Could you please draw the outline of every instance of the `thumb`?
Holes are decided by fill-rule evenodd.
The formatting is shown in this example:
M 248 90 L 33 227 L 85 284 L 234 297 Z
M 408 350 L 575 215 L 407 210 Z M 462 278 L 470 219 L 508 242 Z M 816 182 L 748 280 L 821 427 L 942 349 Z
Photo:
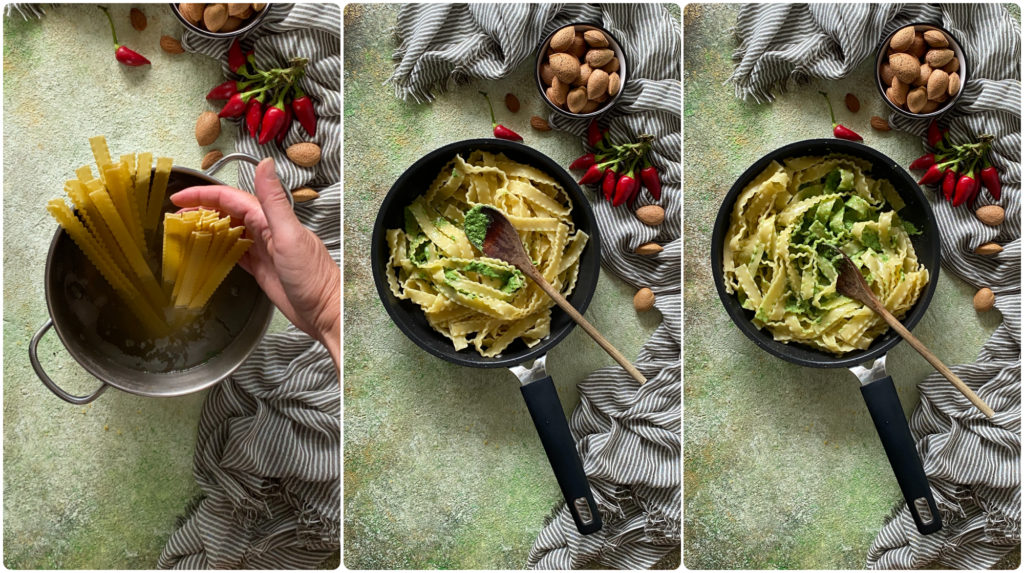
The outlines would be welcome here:
M 283 187 L 274 170 L 274 159 L 269 157 L 262 160 L 256 168 L 254 176 L 255 193 L 261 205 L 272 235 L 288 242 L 295 237 L 298 232 L 304 229 L 296 217 Z

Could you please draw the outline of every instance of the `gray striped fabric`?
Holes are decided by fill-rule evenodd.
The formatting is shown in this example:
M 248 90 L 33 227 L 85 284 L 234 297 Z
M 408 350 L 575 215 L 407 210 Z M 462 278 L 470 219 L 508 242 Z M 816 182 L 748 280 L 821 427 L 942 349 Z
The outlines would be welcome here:
M 191 569 L 220 568 L 271 569 L 310 569 L 340 550 L 340 389 L 337 371 L 325 348 L 293 326 L 283 333 L 268 335 L 243 366 L 211 390 L 202 412 L 195 453 L 194 474 L 204 494 L 169 540 L 157 564 L 162 568 Z M 242 41 L 245 49 L 255 48 L 258 65 L 283 64 L 292 56 L 305 56 L 311 61 L 301 87 L 315 100 L 319 120 L 315 140 L 323 149 L 322 163 L 311 169 L 295 167 L 273 143 L 260 147 L 239 128 L 237 149 L 259 157 L 274 156 L 278 175 L 287 189 L 310 185 L 321 193 L 318 199 L 295 206 L 299 219 L 322 239 L 335 261 L 340 263 L 340 7 L 322 4 L 272 5 L 265 25 Z M 182 42 L 185 49 L 224 59 L 228 44 L 185 33 Z M 311 140 L 296 122 L 284 144 Z M 253 167 L 242 165 L 239 179 L 243 188 L 252 189 Z
M 741 43 L 734 80 L 738 96 L 766 100 L 793 80 L 808 77 L 840 78 L 873 54 L 881 39 L 896 28 L 913 21 L 935 22 L 951 32 L 970 56 L 973 70 L 956 109 L 943 116 L 942 124 L 950 127 L 952 140 L 963 143 L 985 132 L 996 136 L 990 155 L 1002 179 L 1002 197 L 996 202 L 984 191 L 975 206 L 997 203 L 1006 209 L 1006 221 L 995 229 L 981 224 L 970 209 L 953 206 L 929 192 L 943 238 L 942 257 L 944 267 L 976 288 L 992 287 L 1003 321 L 983 347 L 975 363 L 951 367 L 998 414 L 989 421 L 938 373 L 930 374 L 919 386 L 921 401 L 909 421 L 945 527 L 937 534 L 920 536 L 905 506 L 884 526 L 867 554 L 869 568 L 896 569 L 930 567 L 976 569 L 990 567 L 1020 542 L 1020 451 L 1021 381 L 1020 362 L 1021 289 L 1020 193 L 1021 103 L 1019 26 L 1002 6 L 974 4 L 928 5 L 801 5 L 743 6 L 735 29 Z M 893 115 L 889 122 L 896 128 L 924 136 L 928 123 Z M 989 257 L 972 254 L 975 247 L 990 240 L 1005 246 L 1003 252 Z
M 473 78 L 500 78 L 531 58 L 543 37 L 570 22 L 593 22 L 610 31 L 625 48 L 633 70 L 618 106 L 603 117 L 601 123 L 610 127 L 613 141 L 624 142 L 644 132 L 657 136 L 651 158 L 661 173 L 666 221 L 657 229 L 640 224 L 628 208 L 612 208 L 606 200 L 593 200 L 603 245 L 602 260 L 606 268 L 636 287 L 650 286 L 664 320 L 637 356 L 636 365 L 650 380 L 641 388 L 619 366 L 598 369 L 578 385 L 581 401 L 571 417 L 570 425 L 605 524 L 600 532 L 584 537 L 577 532 L 566 506 L 557 508 L 538 537 L 528 559 L 527 567 L 542 569 L 597 567 L 634 569 L 650 567 L 669 552 L 680 550 L 681 252 L 680 226 L 681 208 L 681 81 L 681 46 L 677 22 L 659 5 L 404 5 L 395 28 L 402 43 L 396 55 L 396 70 L 390 80 L 399 97 L 428 101 L 455 84 Z M 553 114 L 549 119 L 552 126 L 582 136 L 588 122 L 568 120 Z M 633 249 L 649 240 L 662 244 L 666 249 L 654 258 L 635 255 Z M 643 193 L 636 206 L 654 203 L 648 193 Z

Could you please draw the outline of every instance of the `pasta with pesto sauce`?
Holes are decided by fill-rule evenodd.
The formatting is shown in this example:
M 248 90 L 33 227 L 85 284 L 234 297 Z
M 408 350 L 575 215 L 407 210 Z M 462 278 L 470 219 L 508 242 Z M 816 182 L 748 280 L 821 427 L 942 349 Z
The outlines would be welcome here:
M 724 247 L 723 268 L 726 291 L 737 295 L 742 307 L 754 312 L 753 324 L 770 332 L 777 341 L 800 343 L 838 355 L 865 348 L 889 327 L 882 318 L 862 304 L 836 292 L 837 267 L 834 259 L 839 255 L 825 245 L 837 246 L 855 262 L 873 292 L 891 313 L 900 319 L 917 301 L 929 280 L 928 271 L 918 260 L 909 236 L 919 231 L 897 214 L 905 205 L 889 181 L 869 178 L 870 163 L 852 157 L 835 154 L 823 157 L 800 157 L 772 163 L 741 192 L 734 205 Z
M 531 166 L 513 161 L 502 155 L 473 150 L 465 160 L 458 155 L 446 164 L 427 190 L 406 208 L 404 229 L 387 229 L 386 236 L 390 251 L 387 273 L 390 289 L 397 298 L 410 300 L 421 307 L 431 327 L 451 340 L 457 351 L 472 345 L 481 356 L 496 357 L 518 338 L 531 347 L 549 334 L 553 302 L 533 281 L 527 281 L 519 270 L 501 260 L 486 257 L 471 244 L 462 227 L 467 212 L 478 203 L 500 209 L 517 230 L 531 259 L 542 275 L 560 292 L 567 296 L 575 288 L 581 255 L 589 237 L 585 232 L 575 229 L 571 216 L 572 205 L 567 193 L 552 177 Z

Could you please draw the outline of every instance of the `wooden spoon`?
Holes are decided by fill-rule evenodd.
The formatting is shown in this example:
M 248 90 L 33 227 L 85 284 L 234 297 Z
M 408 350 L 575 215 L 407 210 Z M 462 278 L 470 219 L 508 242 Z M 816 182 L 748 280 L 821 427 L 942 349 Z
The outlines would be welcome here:
M 464 224 L 467 236 L 472 244 L 482 251 L 486 256 L 504 261 L 514 266 L 530 278 L 550 297 L 641 385 L 647 380 L 620 352 L 555 289 L 544 278 L 531 261 L 515 228 L 499 210 L 480 204 L 468 213 Z
M 843 256 L 838 266 L 839 274 L 837 279 L 836 288 L 839 293 L 864 304 L 878 314 L 940 373 L 956 387 L 964 396 L 989 418 L 995 415 L 994 411 L 983 401 L 954 373 L 945 365 L 897 319 L 887 310 L 870 289 L 860 271 L 850 258 L 838 248 L 831 247 Z

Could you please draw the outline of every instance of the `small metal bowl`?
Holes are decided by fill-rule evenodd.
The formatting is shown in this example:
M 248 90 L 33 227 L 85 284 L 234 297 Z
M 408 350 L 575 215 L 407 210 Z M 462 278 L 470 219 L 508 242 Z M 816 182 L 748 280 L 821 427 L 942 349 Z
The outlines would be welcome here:
M 540 45 L 536 58 L 535 73 L 535 80 L 542 99 L 554 111 L 569 118 L 582 119 L 596 117 L 610 110 L 622 96 L 629 78 L 628 71 L 628 62 L 619 42 L 611 33 L 599 26 L 586 23 L 572 23 L 567 26 L 573 26 L 578 34 L 590 30 L 597 30 L 603 33 L 609 40 L 609 48 L 613 50 L 619 62 L 619 68 L 617 72 L 620 77 L 620 86 L 616 95 L 611 97 L 595 110 L 588 113 L 574 113 L 557 105 L 549 100 L 545 92 L 546 87 L 541 78 L 541 69 L 547 58 L 547 53 L 552 37 L 560 30 L 566 26 L 561 26 L 549 34 Z
M 903 26 L 895 30 L 884 39 L 878 48 L 876 56 L 876 85 L 883 100 L 892 110 L 901 115 L 915 119 L 925 119 L 939 116 L 950 110 L 962 95 L 966 86 L 968 79 L 969 64 L 959 41 L 949 32 L 942 27 L 927 23 L 915 23 L 907 25 L 914 27 L 916 32 L 925 32 L 929 30 L 938 30 L 945 35 L 955 56 L 959 62 L 959 66 L 956 72 L 960 78 L 960 87 L 959 91 L 936 109 L 928 113 L 915 113 L 896 105 L 886 96 L 885 92 L 888 87 L 883 81 L 881 74 L 882 65 L 888 61 L 888 50 L 891 39 L 898 31 L 908 26 Z
M 267 4 L 262 10 L 249 20 L 247 24 L 231 32 L 212 32 L 201 27 L 191 24 L 180 12 L 178 3 L 171 3 L 170 5 L 173 13 L 185 28 L 205 37 L 215 39 L 230 39 L 243 36 L 253 30 L 260 26 L 270 10 L 272 4 Z

